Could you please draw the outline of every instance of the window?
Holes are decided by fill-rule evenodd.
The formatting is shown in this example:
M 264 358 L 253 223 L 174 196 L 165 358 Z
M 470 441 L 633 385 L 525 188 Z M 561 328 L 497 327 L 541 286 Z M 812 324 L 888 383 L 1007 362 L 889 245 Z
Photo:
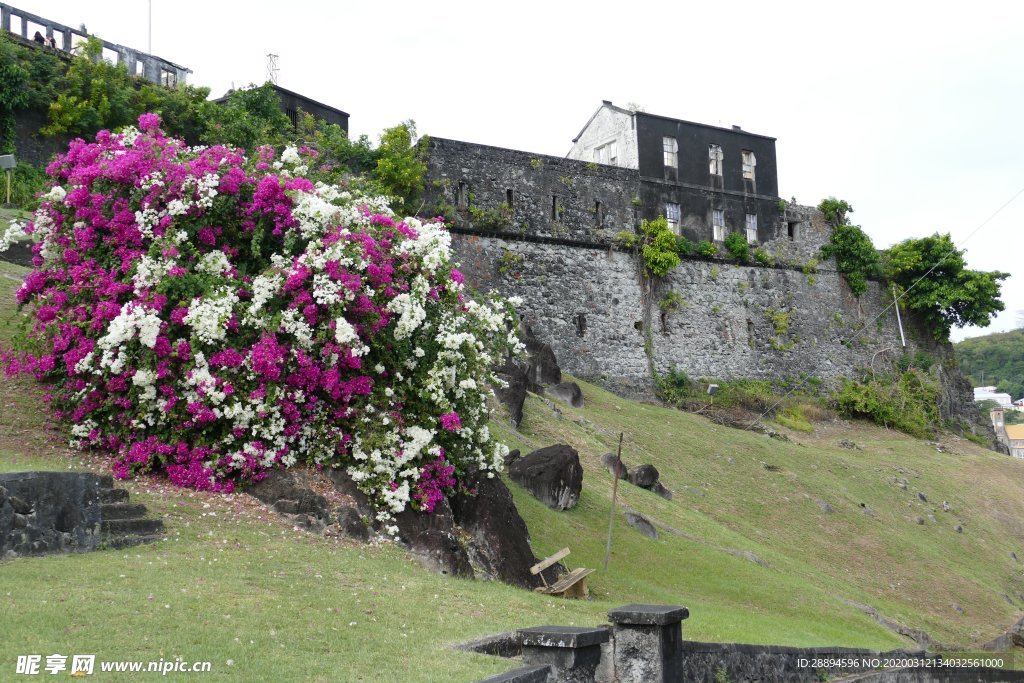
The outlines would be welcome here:
M 667 168 L 678 168 L 678 146 L 676 138 L 672 137 L 663 137 L 663 154 L 664 166 Z
M 603 227 L 605 218 L 604 208 L 602 202 L 598 200 L 595 200 L 594 214 L 595 216 L 595 223 L 597 227 Z
M 713 239 L 716 241 L 724 241 L 726 232 L 724 214 L 724 210 L 712 210 Z
M 755 180 L 755 175 L 756 160 L 752 151 L 746 150 L 742 150 L 742 174 L 744 179 Z
M 798 222 L 788 222 L 788 238 L 791 240 L 796 240 L 798 231 Z
M 612 141 L 604 145 L 595 149 L 595 161 L 600 164 L 617 165 L 617 145 L 616 141 Z
M 677 232 L 681 221 L 680 204 L 670 202 L 665 204 L 665 213 L 668 225 L 668 227 Z
M 176 87 L 177 81 L 177 76 L 175 72 L 165 69 L 160 69 L 160 84 L 165 87 L 170 88 Z
M 720 176 L 722 175 L 723 161 L 723 153 L 720 146 L 712 144 L 713 145 L 709 145 L 709 170 L 710 174 Z
M 747 242 L 749 243 L 756 242 L 758 237 L 757 230 L 757 214 L 746 214 L 746 222 L 745 220 Z
M 560 216 L 561 212 L 560 204 L 558 195 L 552 195 L 551 214 L 551 220 L 558 220 Z
M 458 183 L 457 195 L 456 200 L 458 208 L 468 208 L 468 190 L 467 185 L 463 180 Z
M 506 189 L 506 203 L 509 208 L 514 207 L 514 194 L 513 189 L 508 188 L 510 189 Z

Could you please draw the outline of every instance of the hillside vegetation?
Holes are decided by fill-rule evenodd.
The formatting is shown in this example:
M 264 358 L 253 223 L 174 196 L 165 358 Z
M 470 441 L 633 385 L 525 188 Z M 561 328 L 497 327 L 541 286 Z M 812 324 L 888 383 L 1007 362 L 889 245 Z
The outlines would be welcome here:
M 894 648 L 914 645 L 850 603 L 870 606 L 882 615 L 949 645 L 970 646 L 989 640 L 1013 625 L 1024 606 L 1024 567 L 1011 554 L 1024 558 L 1024 464 L 951 436 L 937 445 L 863 423 L 820 423 L 813 434 L 789 432 L 789 443 L 716 425 L 697 415 L 622 399 L 581 381 L 587 405 L 579 410 L 530 395 L 520 430 L 495 419 L 491 429 L 512 448 L 531 449 L 563 441 L 578 449 L 586 473 L 579 506 L 568 512 L 551 512 L 515 484 L 510 485 L 540 557 L 570 545 L 569 565 L 593 567 L 591 601 L 560 601 L 495 583 L 447 579 L 428 573 L 391 545 L 367 546 L 305 534 L 242 493 L 228 496 L 176 489 L 155 478 L 126 482 L 133 498 L 164 517 L 169 540 L 131 550 L 16 560 L 0 564 L 0 648 L 5 652 L 98 652 L 101 659 L 184 659 L 213 661 L 215 678 L 336 680 L 469 681 L 512 667 L 510 661 L 450 651 L 454 642 L 518 627 L 543 624 L 598 624 L 610 608 L 633 602 L 681 603 L 692 611 L 683 633 L 688 640 Z M 102 459 L 69 451 L 43 416 L 42 389 L 31 381 L 3 379 L 0 403 L 0 471 L 104 467 Z M 612 480 L 598 458 L 615 447 L 620 431 L 625 433 L 624 459 L 628 464 L 653 463 L 675 498 L 671 502 L 628 484 L 620 485 L 610 568 L 602 571 Z M 0 262 L 0 340 L 8 339 L 14 319 L 11 295 L 25 269 Z M 659 539 L 651 540 L 625 525 L 625 509 L 645 514 L 659 528 Z
M 955 350 L 961 369 L 970 379 L 975 386 L 987 385 L 995 385 L 999 390 L 1010 394 L 1014 400 L 1024 395 L 1024 328 L 1008 332 L 998 333 L 966 339 L 954 345 Z

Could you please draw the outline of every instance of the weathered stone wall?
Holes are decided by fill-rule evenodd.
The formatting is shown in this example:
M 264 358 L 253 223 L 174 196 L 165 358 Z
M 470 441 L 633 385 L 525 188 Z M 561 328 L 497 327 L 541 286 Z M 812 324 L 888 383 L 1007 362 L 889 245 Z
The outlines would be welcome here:
M 94 474 L 71 472 L 30 472 L 0 474 L 0 559 L 21 555 L 30 555 L 54 552 L 85 551 L 94 550 L 99 542 L 102 519 L 100 492 L 103 478 Z
M 617 231 L 634 229 L 638 213 L 633 201 L 639 194 L 639 177 L 636 170 L 587 163 L 579 161 L 432 137 L 428 165 L 424 213 L 439 212 L 448 213 L 458 227 L 551 239 L 609 244 Z
M 686 260 L 648 292 L 634 255 L 610 249 L 584 248 L 483 236 L 455 234 L 453 244 L 469 281 L 485 290 L 495 289 L 524 299 L 520 312 L 540 339 L 551 344 L 563 368 L 574 375 L 599 382 L 628 394 L 648 394 L 652 386 L 645 348 L 645 326 L 650 326 L 654 368 L 662 374 L 674 366 L 691 376 L 724 379 L 748 377 L 780 380 L 812 375 L 828 382 L 862 367 L 890 362 L 903 353 L 894 310 L 889 309 L 875 322 L 871 321 L 892 302 L 875 282 L 858 302 L 837 271 L 824 269 L 810 275 L 795 269 L 734 265 L 716 261 Z M 681 298 L 678 311 L 663 313 L 659 304 L 669 292 Z
M 66 152 L 72 138 L 70 136 L 44 137 L 38 131 L 47 124 L 47 112 L 41 108 L 17 111 L 15 118 L 15 152 L 16 160 L 36 166 L 47 164 L 55 154 Z

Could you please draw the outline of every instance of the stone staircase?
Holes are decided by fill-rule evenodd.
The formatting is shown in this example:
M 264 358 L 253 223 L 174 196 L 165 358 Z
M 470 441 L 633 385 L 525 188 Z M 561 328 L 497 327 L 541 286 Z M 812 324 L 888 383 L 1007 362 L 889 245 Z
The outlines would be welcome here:
M 118 549 L 156 541 L 163 538 L 163 521 L 158 518 L 146 518 L 147 510 L 144 504 L 129 502 L 129 492 L 124 489 L 114 488 L 113 476 L 107 475 L 101 478 L 100 495 L 102 519 L 101 528 L 103 543 L 107 548 Z

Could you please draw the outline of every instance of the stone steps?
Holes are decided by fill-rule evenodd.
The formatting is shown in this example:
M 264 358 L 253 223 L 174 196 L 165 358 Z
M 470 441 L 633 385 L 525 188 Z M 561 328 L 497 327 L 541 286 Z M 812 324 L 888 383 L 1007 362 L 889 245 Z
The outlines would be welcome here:
M 107 548 L 119 549 L 157 541 L 163 538 L 162 532 L 164 529 L 163 520 L 156 518 L 146 518 L 147 509 L 144 504 L 128 502 L 129 494 L 128 490 L 113 488 L 113 478 L 108 475 L 101 478 L 101 487 L 100 494 L 102 518 L 101 529 L 104 539 L 103 543 Z
M 110 488 L 108 489 L 101 489 L 100 498 L 102 503 L 110 503 L 123 502 L 127 501 L 129 496 L 128 491 L 121 489 L 116 489 Z
M 113 520 L 132 519 L 145 517 L 147 511 L 145 505 L 133 503 L 117 502 L 113 503 L 101 503 L 102 519 L 105 521 Z

